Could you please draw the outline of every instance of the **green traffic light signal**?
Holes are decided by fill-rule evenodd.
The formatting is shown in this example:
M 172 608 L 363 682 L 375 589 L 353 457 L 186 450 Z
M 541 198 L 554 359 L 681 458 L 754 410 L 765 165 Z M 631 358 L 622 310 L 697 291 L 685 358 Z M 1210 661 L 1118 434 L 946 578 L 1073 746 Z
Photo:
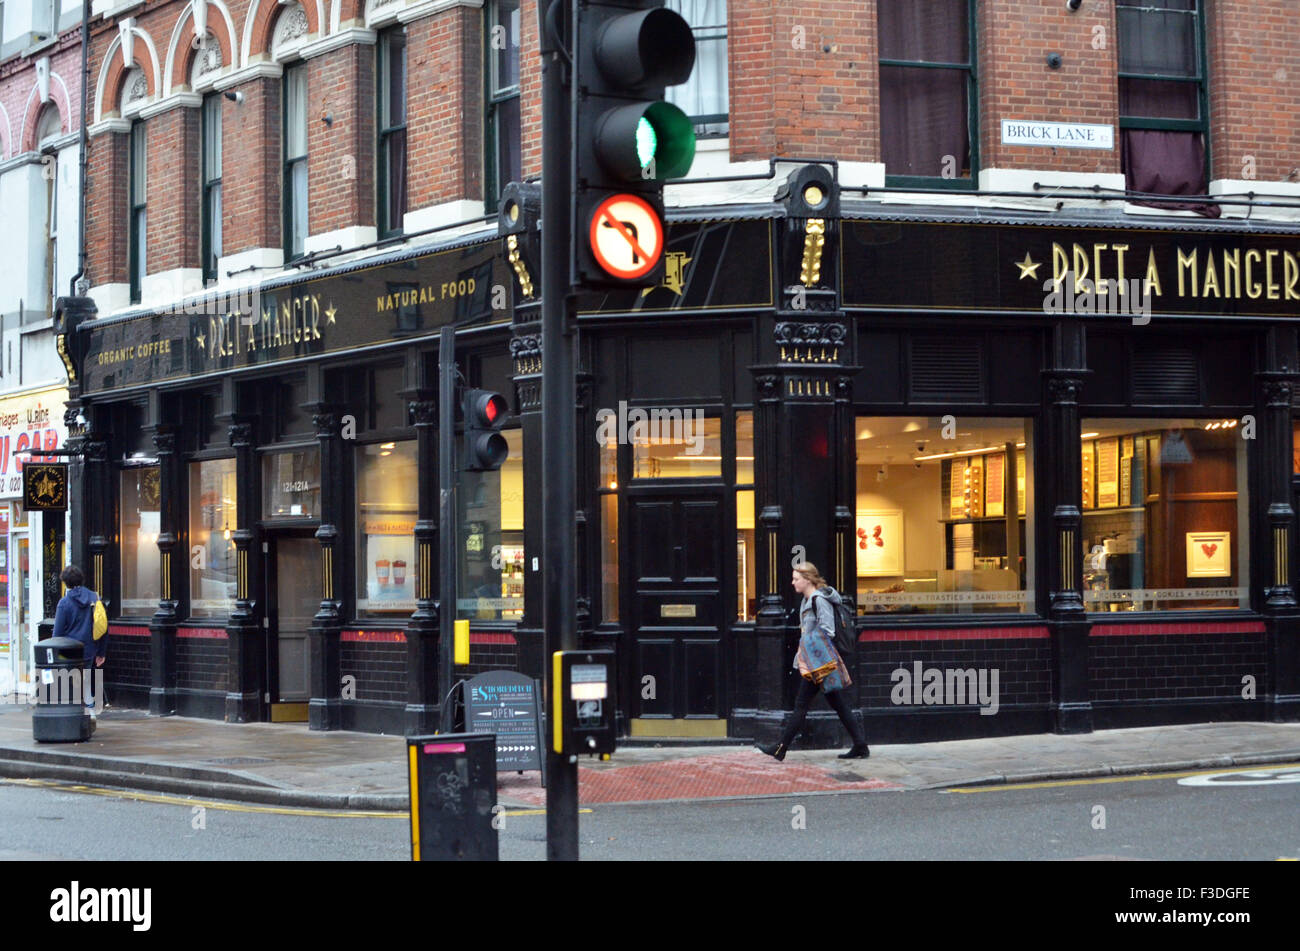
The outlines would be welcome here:
M 665 101 L 632 103 L 609 110 L 598 121 L 594 144 L 597 159 L 610 174 L 629 183 L 641 180 L 660 181 L 685 177 L 690 169 L 695 155 L 696 139 L 693 124 L 680 108 Z

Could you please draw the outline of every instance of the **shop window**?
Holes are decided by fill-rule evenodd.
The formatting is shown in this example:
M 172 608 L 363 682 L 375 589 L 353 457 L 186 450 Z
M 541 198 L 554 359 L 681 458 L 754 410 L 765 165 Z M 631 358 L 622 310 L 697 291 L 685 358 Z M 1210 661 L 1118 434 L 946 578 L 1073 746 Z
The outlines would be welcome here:
M 928 614 L 1033 613 L 1033 427 L 1030 420 L 957 417 L 858 417 L 856 427 L 857 462 L 856 561 L 858 601 L 861 611 Z
M 514 620 L 522 617 L 524 608 L 523 487 L 523 450 L 522 429 L 503 431 L 509 447 L 509 457 L 499 470 L 461 473 L 459 492 L 458 584 L 457 617 L 492 620 Z
M 268 453 L 263 458 L 263 517 L 268 518 L 318 518 L 320 510 L 320 454 L 317 446 L 288 452 Z
M 284 74 L 284 96 L 283 207 L 284 253 L 286 261 L 302 256 L 308 231 L 307 95 L 307 67 L 303 62 L 285 68 Z
M 195 617 L 220 617 L 230 614 L 237 591 L 236 548 L 232 535 L 237 526 L 237 499 L 236 460 L 220 459 L 189 464 L 190 592 L 191 615 Z
M 705 417 L 702 410 L 686 408 L 628 408 L 625 421 L 614 415 L 605 418 L 604 425 L 607 430 L 626 424 L 625 441 L 632 445 L 633 479 L 660 479 L 722 477 L 721 433 L 722 423 L 721 417 Z
M 406 92 L 406 39 L 404 27 L 395 27 L 381 33 L 377 47 L 379 84 L 378 95 L 378 185 L 377 194 L 379 210 L 378 218 L 380 237 L 386 237 L 401 233 L 407 205 Z
M 602 621 L 606 623 L 616 623 L 620 620 L 619 605 L 619 495 L 612 491 L 600 494 L 601 516 L 601 575 Z
M 222 254 L 222 93 L 213 93 L 204 98 L 201 117 L 201 210 L 203 277 L 205 283 L 216 281 L 218 262 Z
M 129 239 L 128 256 L 130 299 L 132 303 L 139 303 L 141 299 L 143 280 L 147 272 L 147 185 L 146 179 L 147 159 L 146 127 L 142 121 L 136 121 L 131 126 L 129 149 L 129 209 L 128 232 Z
M 601 514 L 601 566 L 602 622 L 616 624 L 619 620 L 619 527 L 618 523 L 619 505 L 617 470 L 618 441 L 616 432 L 612 429 L 598 431 L 599 451 L 599 487 Z
M 889 184 L 971 187 L 976 176 L 975 42 L 973 0 L 878 0 L 881 146 Z
M 493 203 L 506 183 L 522 180 L 520 90 L 520 0 L 491 0 L 487 5 L 488 41 L 488 58 L 486 126 L 485 140 L 488 146 L 488 199 Z
M 1138 611 L 1249 607 L 1249 495 L 1246 446 L 1236 419 L 1089 419 L 1082 423 L 1082 547 L 1085 607 L 1090 611 Z
M 357 612 L 365 616 L 406 615 L 416 608 L 417 554 L 414 533 L 418 512 L 418 470 L 416 441 L 408 440 L 366 445 L 357 448 Z
M 160 557 L 157 540 L 160 529 L 160 493 L 159 466 L 122 469 L 120 477 L 120 583 L 121 594 L 120 611 L 122 615 L 150 613 L 157 609 L 161 583 Z
M 696 45 L 696 61 L 689 80 L 683 84 L 667 87 L 666 99 L 683 110 L 694 122 L 698 136 L 725 136 L 728 131 L 729 106 L 728 93 L 727 26 L 727 0 L 666 0 L 665 6 L 681 15 L 691 27 Z
M 1163 195 L 1204 195 L 1207 190 L 1207 120 L 1201 0 L 1116 0 L 1116 22 L 1119 64 L 1120 125 L 1122 136 L 1122 164 L 1128 190 Z M 1218 207 L 1190 202 L 1186 207 L 1217 218 Z M 1155 207 L 1181 207 L 1162 202 Z
M 753 412 L 748 410 L 735 413 L 736 461 L 736 526 L 737 566 L 737 602 L 736 619 L 747 623 L 756 619 L 758 595 L 757 589 L 754 472 Z

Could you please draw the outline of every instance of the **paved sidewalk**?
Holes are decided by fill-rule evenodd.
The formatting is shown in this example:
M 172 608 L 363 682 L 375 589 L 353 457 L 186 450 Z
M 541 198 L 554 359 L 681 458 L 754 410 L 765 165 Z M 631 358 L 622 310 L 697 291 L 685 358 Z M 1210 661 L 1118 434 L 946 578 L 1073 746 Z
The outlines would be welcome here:
M 1041 734 L 988 739 L 873 746 L 869 760 L 838 760 L 838 750 L 792 751 L 781 764 L 748 747 L 641 747 L 620 749 L 608 763 L 585 759 L 580 766 L 580 797 L 584 804 L 685 800 L 859 791 L 911 790 L 962 785 L 1037 781 L 1182 769 L 1206 769 L 1300 761 L 1300 723 L 1209 723 L 1106 731 L 1068 736 Z M 336 809 L 406 811 L 408 804 L 404 738 L 357 733 L 309 731 L 305 724 L 232 724 L 182 717 L 150 717 L 141 711 L 108 709 L 89 742 L 45 745 L 32 740 L 30 708 L 0 703 L 0 777 L 35 778 L 253 802 Z M 498 799 L 509 808 L 535 808 L 546 802 L 537 772 L 500 774 Z

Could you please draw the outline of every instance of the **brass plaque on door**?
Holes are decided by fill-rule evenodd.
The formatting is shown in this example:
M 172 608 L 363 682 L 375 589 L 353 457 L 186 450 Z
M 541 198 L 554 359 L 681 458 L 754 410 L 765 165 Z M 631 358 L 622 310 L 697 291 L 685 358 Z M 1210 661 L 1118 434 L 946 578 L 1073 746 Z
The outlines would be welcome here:
M 696 618 L 696 605 L 692 604 L 665 604 L 661 606 L 661 618 Z

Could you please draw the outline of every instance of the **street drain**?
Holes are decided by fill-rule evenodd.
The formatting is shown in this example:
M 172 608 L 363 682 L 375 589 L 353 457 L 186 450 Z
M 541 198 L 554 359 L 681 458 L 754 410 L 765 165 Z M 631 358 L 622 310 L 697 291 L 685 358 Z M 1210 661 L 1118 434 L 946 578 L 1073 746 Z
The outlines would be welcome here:
M 249 765 L 273 762 L 269 758 L 246 757 L 228 757 L 211 759 L 202 761 L 207 764 L 218 765 Z

